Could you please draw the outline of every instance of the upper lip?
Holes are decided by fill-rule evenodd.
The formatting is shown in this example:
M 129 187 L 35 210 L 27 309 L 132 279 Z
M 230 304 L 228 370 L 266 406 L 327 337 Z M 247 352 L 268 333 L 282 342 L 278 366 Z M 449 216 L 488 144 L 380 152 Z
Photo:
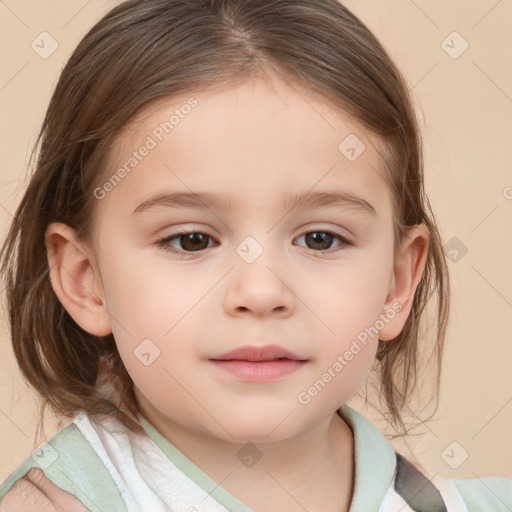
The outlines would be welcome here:
M 307 360 L 286 349 L 277 345 L 254 346 L 250 345 L 246 345 L 226 353 L 217 356 L 209 359 L 216 360 L 236 360 L 259 361 L 268 361 L 283 358 L 295 360 Z

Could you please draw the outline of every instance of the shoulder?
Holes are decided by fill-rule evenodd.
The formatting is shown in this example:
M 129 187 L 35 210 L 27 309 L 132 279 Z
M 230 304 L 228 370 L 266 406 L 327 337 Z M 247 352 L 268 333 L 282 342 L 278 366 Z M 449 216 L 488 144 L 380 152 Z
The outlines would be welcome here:
M 491 510 L 494 512 L 510 512 L 512 509 L 512 479 L 501 477 L 484 477 L 475 479 L 453 480 L 454 484 L 461 495 L 468 509 L 468 512 L 486 512 Z
M 13 485 L 33 467 L 40 468 L 55 485 L 79 499 L 92 512 L 104 510 L 105 503 L 116 505 L 111 510 L 127 510 L 113 479 L 91 445 L 74 422 L 59 430 L 53 437 L 31 454 L 0 486 L 0 504 Z M 101 504 L 101 509 L 97 507 Z
M 53 437 L 30 454 L 23 462 L 0 486 L 0 500 L 4 497 L 17 480 L 23 476 L 32 468 L 40 468 L 50 479 L 56 483 L 52 476 L 56 468 L 66 464 L 66 460 L 69 453 L 75 452 L 80 455 L 86 448 L 83 444 L 84 439 L 74 424 L 71 423 L 57 432 Z M 60 475 L 56 475 L 59 483 L 63 483 Z
M 492 476 L 480 478 L 457 480 L 445 477 L 437 473 L 432 479 L 428 479 L 416 466 L 397 453 L 397 468 L 394 486 L 395 490 L 413 510 L 440 510 L 472 512 L 512 512 L 512 479 Z

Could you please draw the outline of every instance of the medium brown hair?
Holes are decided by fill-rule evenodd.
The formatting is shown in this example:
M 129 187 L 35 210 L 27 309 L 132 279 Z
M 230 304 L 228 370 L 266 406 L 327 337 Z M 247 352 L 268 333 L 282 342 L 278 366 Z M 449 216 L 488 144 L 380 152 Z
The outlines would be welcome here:
M 55 89 L 30 160 L 40 150 L 30 182 L 15 215 L 2 251 L 2 272 L 5 278 L 12 346 L 22 374 L 42 397 L 40 426 L 47 406 L 60 416 L 71 418 L 80 408 L 93 417 L 114 414 L 131 430 L 141 433 L 132 381 L 120 358 L 112 334 L 99 338 L 82 330 L 61 305 L 51 286 L 44 236 L 46 227 L 54 221 L 70 225 L 82 240 L 89 240 L 94 226 L 94 188 L 101 184 L 112 145 L 126 124 L 144 109 L 177 95 L 203 89 L 210 84 L 229 86 L 269 70 L 324 97 L 366 127 L 381 144 L 386 180 L 393 197 L 394 250 L 396 255 L 410 227 L 424 222 L 430 235 L 425 271 L 415 293 L 412 310 L 401 333 L 393 340 L 379 343 L 373 371 L 379 377 L 381 394 L 393 423 L 405 428 L 401 415 L 417 382 L 421 320 L 432 294 L 437 293 L 437 329 L 433 335 L 437 394 L 440 380 L 442 354 L 449 309 L 449 277 L 441 240 L 424 188 L 421 136 L 407 84 L 391 58 L 363 22 L 336 0 L 129 0 L 112 9 L 85 35 L 64 68 Z M 103 375 L 119 396 L 116 400 L 100 387 Z

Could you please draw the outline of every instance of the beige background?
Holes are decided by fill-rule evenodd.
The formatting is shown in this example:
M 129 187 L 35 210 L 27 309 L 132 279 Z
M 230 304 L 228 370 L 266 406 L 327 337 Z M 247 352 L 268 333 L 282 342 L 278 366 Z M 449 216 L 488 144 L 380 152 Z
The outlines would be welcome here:
M 401 67 L 416 98 L 424 133 L 427 188 L 447 249 L 453 248 L 454 238 L 467 247 L 467 253 L 457 261 L 449 261 L 453 287 L 452 314 L 449 326 L 443 371 L 440 407 L 433 420 L 406 440 L 417 460 L 427 468 L 429 478 L 439 473 L 452 478 L 475 478 L 487 475 L 512 477 L 512 383 L 512 273 L 510 269 L 512 247 L 512 160 L 511 156 L 512 76 L 510 63 L 512 4 L 505 0 L 350 0 L 345 3 L 371 27 Z M 30 151 L 61 68 L 85 32 L 116 2 L 104 0 L 0 0 L 0 106 L 1 110 L 0 231 L 2 237 L 23 191 L 26 165 Z M 0 482 L 33 452 L 38 402 L 19 374 L 9 342 L 5 317 L 0 318 Z M 30 47 L 42 32 L 48 32 L 58 43 L 58 49 L 45 60 Z M 376 413 L 356 402 L 350 404 L 383 429 Z M 48 438 L 57 430 L 53 417 L 46 422 Z M 465 52 L 453 59 L 467 41 L 469 46 Z M 399 449 L 403 441 L 393 441 Z

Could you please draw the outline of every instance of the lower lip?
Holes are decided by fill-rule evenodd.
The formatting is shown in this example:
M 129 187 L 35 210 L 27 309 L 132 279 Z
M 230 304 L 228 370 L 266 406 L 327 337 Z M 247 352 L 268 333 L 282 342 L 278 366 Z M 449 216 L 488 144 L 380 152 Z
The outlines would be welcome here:
M 279 359 L 270 361 L 258 361 L 260 362 L 241 360 L 210 360 L 214 365 L 222 370 L 235 376 L 240 380 L 248 382 L 267 382 L 275 380 L 290 374 L 302 367 L 306 361 L 293 360 L 287 359 Z

